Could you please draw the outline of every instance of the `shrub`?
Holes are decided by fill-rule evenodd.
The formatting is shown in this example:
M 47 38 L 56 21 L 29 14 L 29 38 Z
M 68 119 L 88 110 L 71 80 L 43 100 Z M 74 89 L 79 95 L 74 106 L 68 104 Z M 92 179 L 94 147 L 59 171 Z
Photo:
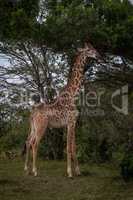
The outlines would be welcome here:
M 122 160 L 120 165 L 121 169 L 121 174 L 124 180 L 127 181 L 131 179 L 133 179 L 133 153 L 131 150 L 130 152 L 126 152 L 123 159 Z

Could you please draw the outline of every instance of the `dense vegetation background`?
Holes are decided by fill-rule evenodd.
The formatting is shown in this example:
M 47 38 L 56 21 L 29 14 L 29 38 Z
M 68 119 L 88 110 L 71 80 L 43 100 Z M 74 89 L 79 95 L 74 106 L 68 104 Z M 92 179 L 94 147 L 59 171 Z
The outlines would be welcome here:
M 0 73 L 0 154 L 1 158 L 12 157 L 20 152 L 28 132 L 29 127 L 28 118 L 31 107 L 29 104 L 31 93 L 39 93 L 46 102 L 50 102 L 58 95 L 58 91 L 64 86 L 71 70 L 73 59 L 78 47 L 82 47 L 85 41 L 89 40 L 104 58 L 105 63 L 98 64 L 93 62 L 89 65 L 86 73 L 82 90 L 77 104 L 80 114 L 77 124 L 77 143 L 78 149 L 77 156 L 81 162 L 113 162 L 121 167 L 122 175 L 127 176 L 133 174 L 133 125 L 132 121 L 133 117 L 132 107 L 133 97 L 133 19 L 133 5 L 127 0 L 119 1 L 121 0 L 75 0 L 40 0 L 42 1 L 32 0 L 28 1 L 24 0 L 17 1 L 9 0 L 0 0 L 0 58 L 5 61 L 0 63 Z M 61 159 L 65 158 L 66 134 L 63 135 L 63 130 L 48 130 L 45 138 L 40 147 L 40 156 L 45 159 Z M 117 89 L 121 89 L 124 85 L 128 86 L 128 95 L 129 105 L 128 114 L 123 114 L 112 108 L 111 101 L 111 96 Z M 84 96 L 90 91 L 99 94 L 100 91 L 104 91 L 100 103 L 91 101 L 90 104 L 96 104 L 93 108 L 83 103 Z M 120 107 L 121 103 L 121 98 L 117 98 L 115 103 Z

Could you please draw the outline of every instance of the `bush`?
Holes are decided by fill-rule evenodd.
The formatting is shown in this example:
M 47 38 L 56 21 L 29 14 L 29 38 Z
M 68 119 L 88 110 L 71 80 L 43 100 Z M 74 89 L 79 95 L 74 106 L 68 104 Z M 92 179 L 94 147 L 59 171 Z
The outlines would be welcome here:
M 121 162 L 120 166 L 121 168 L 121 174 L 124 180 L 127 181 L 131 179 L 133 179 L 133 153 L 131 150 L 130 152 L 126 152 L 122 161 Z

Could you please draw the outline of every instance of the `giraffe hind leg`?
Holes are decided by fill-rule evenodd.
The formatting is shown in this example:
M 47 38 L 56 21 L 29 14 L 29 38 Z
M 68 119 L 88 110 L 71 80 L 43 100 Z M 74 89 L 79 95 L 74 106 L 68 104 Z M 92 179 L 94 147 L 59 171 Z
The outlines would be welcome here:
M 29 135 L 25 144 L 26 150 L 26 154 L 25 161 L 24 170 L 28 175 L 30 172 L 30 165 L 29 167 L 30 163 L 30 157 L 31 143 L 31 134 L 30 137 Z
M 80 176 L 81 175 L 78 161 L 76 153 L 76 144 L 75 131 L 75 127 L 72 132 L 72 153 L 73 167 L 75 175 Z
M 80 171 L 78 161 L 76 154 L 76 145 L 75 130 L 76 121 L 74 118 L 71 122 L 68 126 L 69 126 L 68 137 L 69 138 L 68 141 L 68 145 L 69 151 L 67 152 L 68 154 L 68 176 L 70 176 L 71 173 L 72 175 L 72 170 L 73 168 L 73 173 L 78 176 L 81 174 Z M 71 155 L 71 158 L 69 158 L 70 157 Z M 70 160 L 71 159 L 71 162 Z
M 25 144 L 25 148 L 26 156 L 25 161 L 24 172 L 25 170 L 28 175 L 29 173 L 29 167 L 30 169 L 29 165 L 30 153 L 32 141 L 33 135 L 34 137 L 35 130 L 33 118 L 32 114 L 30 117 L 30 132 L 29 136 L 28 136 L 26 141 Z
M 73 168 L 72 163 L 73 165 L 72 160 L 73 162 L 72 153 L 72 139 L 74 128 L 74 123 L 70 122 L 68 125 L 67 138 L 67 173 L 69 178 L 72 178 L 73 177 L 73 173 L 72 166 Z
M 37 153 L 39 144 L 42 137 L 45 133 L 48 123 L 47 117 L 46 119 L 42 114 L 39 114 L 35 117 L 34 122 L 34 127 L 35 129 L 34 134 L 31 145 L 32 149 L 32 150 L 33 166 L 32 171 L 35 177 L 36 175 L 37 177 L 37 166 L 36 168 Z

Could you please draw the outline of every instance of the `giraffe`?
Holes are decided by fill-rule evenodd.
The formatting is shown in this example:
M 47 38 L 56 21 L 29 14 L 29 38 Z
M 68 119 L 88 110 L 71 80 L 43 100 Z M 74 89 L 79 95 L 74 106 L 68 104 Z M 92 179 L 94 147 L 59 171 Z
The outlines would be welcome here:
M 74 175 L 80 175 L 80 171 L 77 157 L 76 156 L 75 128 L 78 112 L 75 103 L 75 97 L 79 92 L 82 82 L 84 74 L 84 67 L 88 59 L 93 59 L 100 60 L 100 56 L 90 43 L 86 43 L 84 47 L 78 50 L 78 52 L 75 56 L 74 63 L 72 68 L 71 75 L 69 79 L 67 84 L 53 103 L 48 104 L 42 103 L 35 104 L 32 110 L 30 118 L 30 122 L 31 130 L 29 135 L 26 141 L 26 157 L 24 170 L 28 172 L 29 156 L 30 149 L 32 150 L 33 164 L 32 173 L 33 171 L 34 176 L 37 176 L 37 171 L 36 162 L 38 146 L 41 139 L 45 134 L 47 127 L 55 128 L 66 127 L 67 129 L 67 174 L 70 179 Z

